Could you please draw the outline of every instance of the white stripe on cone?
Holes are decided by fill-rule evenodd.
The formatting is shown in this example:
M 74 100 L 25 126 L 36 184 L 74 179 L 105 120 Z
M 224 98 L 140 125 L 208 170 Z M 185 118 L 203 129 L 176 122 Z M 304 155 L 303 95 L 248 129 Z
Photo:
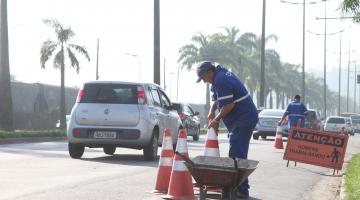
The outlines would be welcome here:
M 164 144 L 162 148 L 162 149 L 167 150 L 171 150 L 173 149 L 172 144 L 172 140 L 171 136 L 166 136 L 168 137 L 164 137 L 163 140 L 163 144 Z
M 185 153 L 189 152 L 187 150 L 187 143 L 186 139 L 182 138 L 178 138 L 177 146 L 176 147 L 176 151 L 180 152 L 181 153 Z
M 215 148 L 206 148 L 204 154 L 204 156 L 209 156 L 220 157 L 219 149 Z
M 159 162 L 159 166 L 172 166 L 173 162 L 173 158 L 171 157 L 172 158 L 166 157 L 161 157 Z
M 185 164 L 184 165 L 184 161 L 176 160 L 174 160 L 173 165 L 173 171 L 188 171 L 188 170 Z

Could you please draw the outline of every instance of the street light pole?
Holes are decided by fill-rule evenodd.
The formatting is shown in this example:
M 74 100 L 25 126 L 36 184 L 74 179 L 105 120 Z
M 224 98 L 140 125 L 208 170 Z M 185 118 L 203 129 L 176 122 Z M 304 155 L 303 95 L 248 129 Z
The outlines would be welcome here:
M 349 83 L 350 67 L 350 53 L 351 55 L 350 51 L 351 53 L 350 48 L 350 41 L 349 43 L 349 53 L 348 62 L 348 66 L 347 71 L 348 71 L 347 90 L 347 102 L 346 111 L 349 112 Z
M 99 39 L 97 39 L 97 52 L 96 67 L 96 80 L 100 79 L 99 78 L 98 71 L 98 65 L 99 61 L 98 63 L 99 57 Z
M 339 58 L 339 81 L 338 96 L 338 116 L 340 116 L 341 112 L 341 60 L 342 62 L 341 58 L 342 48 L 341 49 L 342 45 L 341 44 L 342 32 L 340 32 L 340 43 Z
M 262 20 L 262 27 L 261 46 L 261 69 L 260 88 L 260 107 L 264 107 L 265 99 L 265 73 L 264 75 L 265 69 L 265 24 L 266 6 L 266 0 L 263 0 Z
M 357 67 L 356 62 L 355 60 L 355 65 L 354 80 L 354 106 L 353 111 L 356 112 L 356 88 L 357 80 L 356 82 Z
M 326 100 L 326 33 L 327 29 L 326 24 L 326 0 L 324 0 L 325 4 L 325 21 L 324 25 L 325 23 L 324 34 L 324 115 L 325 119 L 327 115 L 326 111 L 327 113 L 326 107 L 327 109 Z
M 302 95 L 303 101 L 305 104 L 305 0 L 303 2 L 303 41 L 302 58 Z
M 298 4 L 302 4 L 303 8 L 303 33 L 302 48 L 303 46 L 302 53 L 302 98 L 304 103 L 305 101 L 305 96 L 306 98 L 305 91 L 306 87 L 305 80 L 305 4 L 315 4 L 318 2 L 310 2 L 306 3 L 305 0 L 303 0 L 303 3 L 290 2 L 288 1 L 281 0 L 282 3 L 286 3 L 298 5 Z

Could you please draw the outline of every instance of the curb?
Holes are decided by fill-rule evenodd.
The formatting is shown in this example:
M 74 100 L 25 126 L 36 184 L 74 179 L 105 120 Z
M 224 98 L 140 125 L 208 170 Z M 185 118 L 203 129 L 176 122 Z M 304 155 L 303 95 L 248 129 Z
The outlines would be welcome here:
M 61 136 L 63 137 L 28 137 L 10 138 L 0 138 L 0 145 L 5 144 L 10 144 L 27 143 L 32 143 L 43 142 L 60 141 L 64 141 L 66 140 L 66 136 Z
M 352 154 L 349 154 L 351 155 L 347 158 L 346 159 L 344 162 L 344 166 L 342 170 L 343 171 L 344 171 L 341 182 L 341 186 L 339 198 L 340 200 L 344 200 L 346 199 L 345 184 L 346 173 L 345 173 L 347 166 L 347 165 L 350 161 L 352 157 Z

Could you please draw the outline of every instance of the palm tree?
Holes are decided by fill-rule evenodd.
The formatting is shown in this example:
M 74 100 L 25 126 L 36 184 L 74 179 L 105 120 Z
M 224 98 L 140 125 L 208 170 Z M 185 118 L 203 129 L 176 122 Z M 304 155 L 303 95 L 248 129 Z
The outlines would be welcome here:
M 13 131 L 13 109 L 11 93 L 10 71 L 9 66 L 9 55 L 8 36 L 7 13 L 7 0 L 1 0 L 0 5 L 1 8 L 0 13 L 0 39 L 1 43 L 0 44 L 0 103 L 0 129 L 8 131 Z
M 74 32 L 72 31 L 70 27 L 66 28 L 60 24 L 57 20 L 44 19 L 43 22 L 47 25 L 51 26 L 54 30 L 56 34 L 56 41 L 48 40 L 43 43 L 40 51 L 41 55 L 40 59 L 41 67 L 44 68 L 47 61 L 53 58 L 53 66 L 56 70 L 60 68 L 61 79 L 60 110 L 60 128 L 65 128 L 65 117 L 66 113 L 65 102 L 65 56 L 67 54 L 70 62 L 70 66 L 76 69 L 76 72 L 79 73 L 80 67 L 79 62 L 75 54 L 75 52 L 79 53 L 85 56 L 88 61 L 91 61 L 87 51 L 85 47 L 70 43 L 69 42 L 71 38 L 75 36 Z

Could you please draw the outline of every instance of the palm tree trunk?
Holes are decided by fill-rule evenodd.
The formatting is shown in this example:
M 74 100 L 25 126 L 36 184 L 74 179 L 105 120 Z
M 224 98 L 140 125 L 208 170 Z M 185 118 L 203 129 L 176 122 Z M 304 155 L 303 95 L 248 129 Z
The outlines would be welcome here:
M 273 109 L 273 94 L 271 90 L 270 92 L 270 103 L 269 101 L 270 105 L 270 109 Z
M 65 102 L 65 68 L 64 59 L 65 57 L 63 47 L 62 45 L 62 50 L 61 69 L 61 80 L 60 97 L 60 127 L 61 129 L 65 129 L 66 127 L 66 122 L 65 118 L 66 113 Z
M 7 0 L 1 0 L 0 9 L 0 40 L 0 129 L 8 131 L 14 131 L 13 122 L 13 108 L 11 92 L 10 72 L 9 65 L 9 58 L 8 35 L 7 12 Z

